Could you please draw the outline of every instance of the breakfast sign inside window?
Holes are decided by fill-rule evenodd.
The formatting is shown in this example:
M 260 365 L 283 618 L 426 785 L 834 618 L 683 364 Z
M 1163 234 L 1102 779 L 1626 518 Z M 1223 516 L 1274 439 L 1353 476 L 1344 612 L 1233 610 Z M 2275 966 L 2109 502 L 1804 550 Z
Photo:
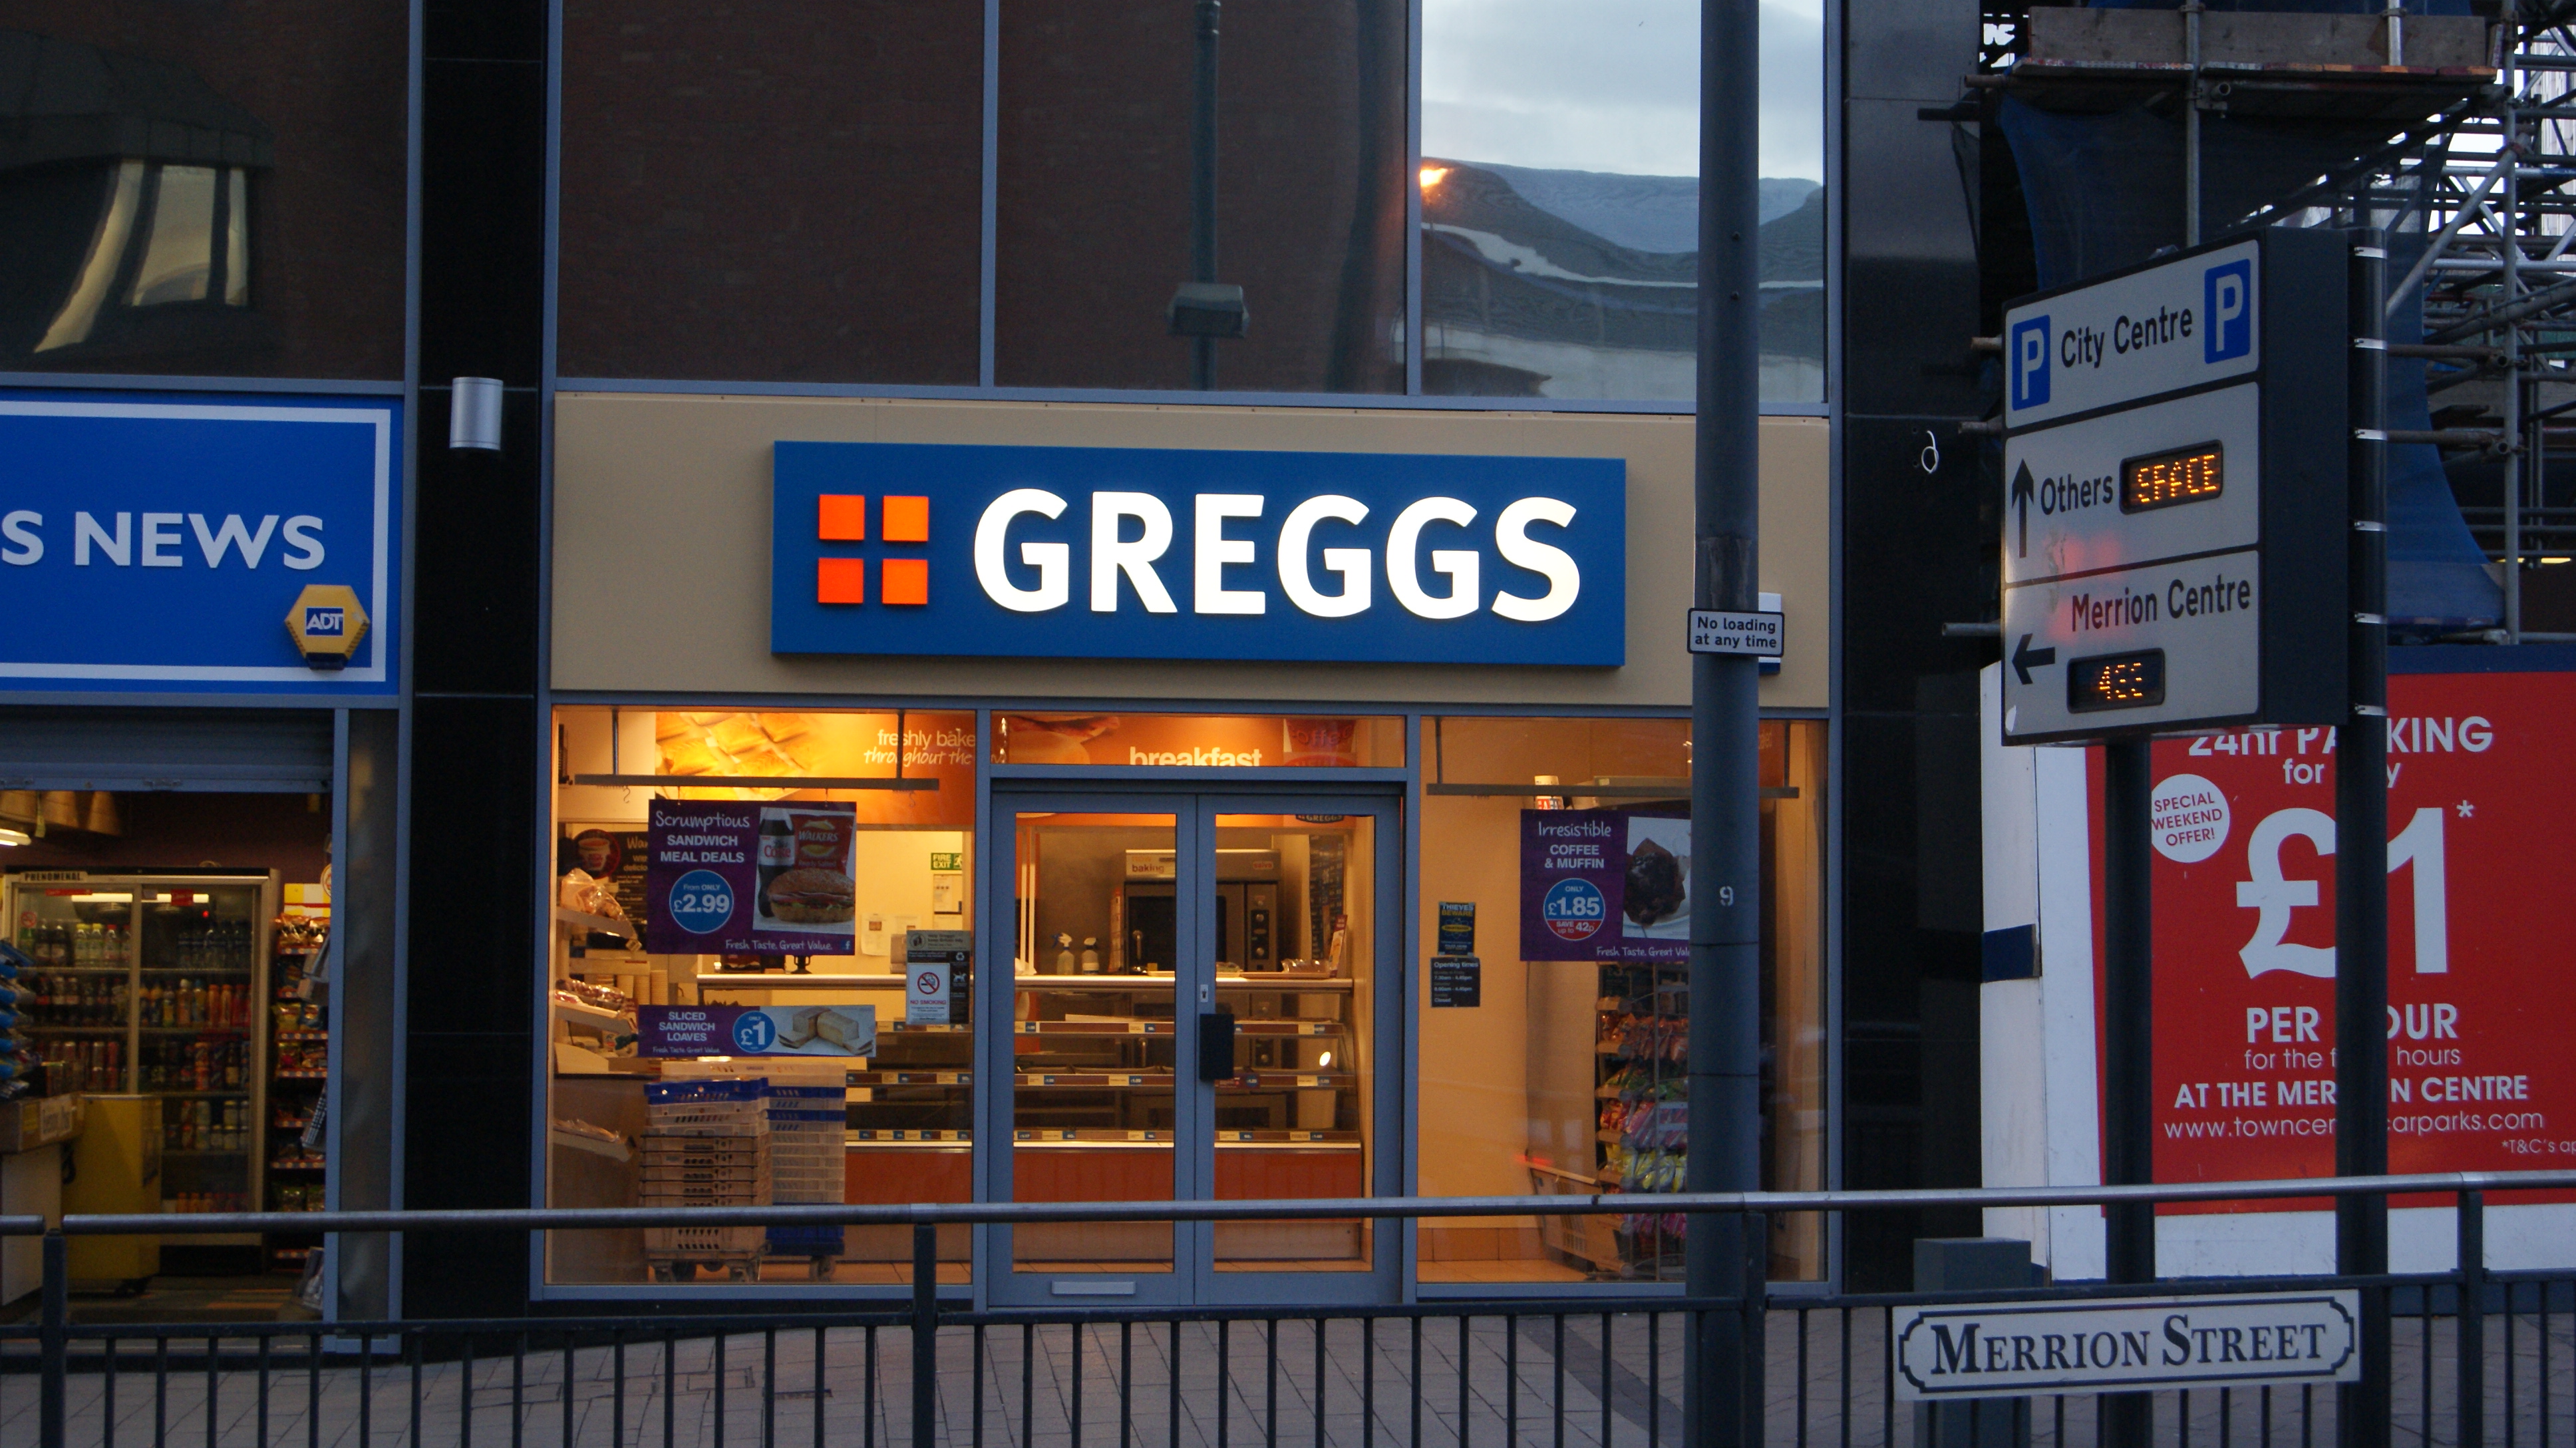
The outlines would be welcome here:
M 655 799 L 650 806 L 647 950 L 672 954 L 851 954 L 855 952 L 853 856 L 855 808 L 847 802 L 727 802 Z

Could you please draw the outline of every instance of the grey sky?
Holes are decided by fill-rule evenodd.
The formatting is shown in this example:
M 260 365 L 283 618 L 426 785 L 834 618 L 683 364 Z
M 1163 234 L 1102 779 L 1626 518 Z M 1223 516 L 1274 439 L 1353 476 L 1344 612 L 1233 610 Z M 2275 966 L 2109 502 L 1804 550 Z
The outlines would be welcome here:
M 1426 154 L 1527 166 L 1678 176 L 1697 174 L 1698 0 L 1424 0 L 1423 148 Z M 1822 179 L 1822 0 L 1767 0 L 1762 5 L 1762 176 Z

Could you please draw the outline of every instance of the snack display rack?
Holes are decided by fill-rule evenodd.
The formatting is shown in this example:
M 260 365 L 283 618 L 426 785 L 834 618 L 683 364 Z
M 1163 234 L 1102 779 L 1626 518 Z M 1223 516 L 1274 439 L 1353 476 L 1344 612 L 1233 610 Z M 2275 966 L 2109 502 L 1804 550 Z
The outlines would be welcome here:
M 1686 1160 L 1687 1109 L 1688 968 L 1683 964 L 1599 966 L 1594 1073 L 1596 1108 L 1595 1177 L 1603 1193 L 1667 1193 L 1682 1190 Z M 1597 1248 L 1587 1252 L 1597 1267 L 1628 1277 L 1664 1279 L 1680 1275 L 1684 1220 L 1675 1214 L 1641 1212 L 1616 1217 L 1609 1261 Z
M 317 1211 L 328 1206 L 328 1164 L 318 1115 L 327 1096 L 330 1061 L 328 991 L 324 968 L 329 938 L 329 909 L 319 886 L 289 887 L 286 905 L 273 924 L 274 968 L 267 995 L 269 1082 L 264 1112 L 268 1128 L 264 1149 L 267 1208 L 276 1211 Z M 322 1242 L 320 1233 L 270 1233 L 266 1246 L 272 1265 L 301 1265 Z

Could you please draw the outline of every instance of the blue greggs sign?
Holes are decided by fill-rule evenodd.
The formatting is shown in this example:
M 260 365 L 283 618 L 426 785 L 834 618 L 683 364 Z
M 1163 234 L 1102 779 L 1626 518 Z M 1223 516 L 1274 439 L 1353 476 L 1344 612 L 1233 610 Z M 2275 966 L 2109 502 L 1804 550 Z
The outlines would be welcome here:
M 1615 459 L 793 442 L 775 443 L 771 639 L 774 653 L 1618 666 L 1625 661 L 1625 463 Z
M 397 694 L 400 401 L 392 399 L 0 391 L 0 654 L 0 692 L 122 691 L 358 696 Z M 365 632 L 344 667 L 317 669 L 299 650 L 290 622 L 300 609 L 308 635 L 317 624 L 301 601 L 309 585 L 344 585 L 364 612 Z M 360 620 L 337 618 L 344 639 Z

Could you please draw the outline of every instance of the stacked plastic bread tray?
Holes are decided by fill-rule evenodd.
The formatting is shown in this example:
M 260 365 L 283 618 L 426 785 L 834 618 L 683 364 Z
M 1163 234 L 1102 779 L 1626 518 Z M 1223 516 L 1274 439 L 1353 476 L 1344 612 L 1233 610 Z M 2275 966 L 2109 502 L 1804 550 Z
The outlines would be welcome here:
M 737 1079 L 647 1083 L 645 1087 L 647 1121 L 642 1143 L 641 1206 L 668 1208 L 768 1205 L 772 1200 L 772 1142 L 764 1079 Z M 645 1228 L 647 1258 L 718 1260 L 742 1267 L 761 1253 L 765 1230 L 757 1226 L 673 1226 Z
M 770 1132 L 772 1200 L 779 1204 L 804 1203 L 837 1204 L 845 1200 L 846 1089 L 836 1081 L 828 1085 L 788 1083 L 772 1078 L 767 1087 L 767 1116 Z M 815 1258 L 819 1269 L 842 1254 L 843 1227 L 798 1225 L 769 1227 L 766 1242 L 771 1255 Z

